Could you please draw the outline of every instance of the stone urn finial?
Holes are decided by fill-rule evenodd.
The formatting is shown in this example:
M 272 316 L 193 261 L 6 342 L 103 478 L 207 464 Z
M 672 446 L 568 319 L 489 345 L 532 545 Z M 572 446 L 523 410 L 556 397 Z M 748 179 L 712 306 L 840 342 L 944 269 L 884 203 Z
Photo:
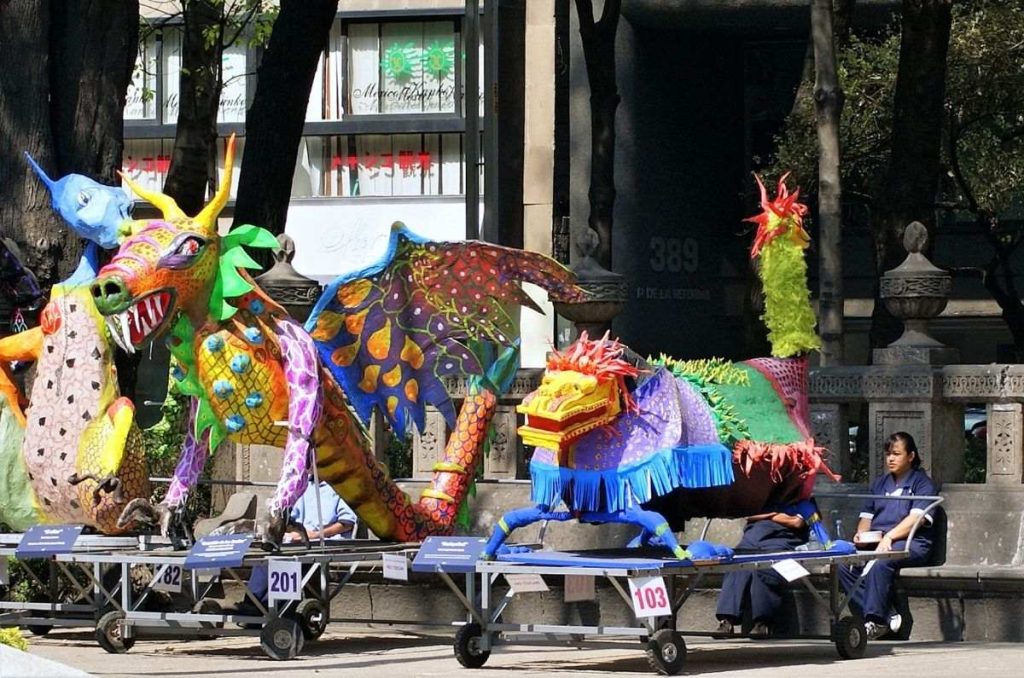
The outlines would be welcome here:
M 275 263 L 271 269 L 255 278 L 256 283 L 273 299 L 284 306 L 294 318 L 302 322 L 307 319 L 321 292 L 320 283 L 299 273 L 291 264 L 295 254 L 295 242 L 289 235 L 281 234 L 277 236 L 279 247 L 273 254 Z
M 593 256 L 599 244 L 599 235 L 588 226 L 577 240 L 577 246 L 582 256 L 570 267 L 576 274 L 578 285 L 588 293 L 588 300 L 578 303 L 555 302 L 554 307 L 557 313 L 575 324 L 578 333 L 586 330 L 591 339 L 600 336 L 613 318 L 621 312 L 628 298 L 628 286 L 624 277 L 604 268 Z
M 902 335 L 881 352 L 887 352 L 891 358 L 880 362 L 948 362 L 954 351 L 928 335 L 928 321 L 939 315 L 945 308 L 952 289 L 952 279 L 948 272 L 933 265 L 923 253 L 928 241 L 928 234 L 924 225 L 915 221 L 908 225 L 904 232 L 903 243 L 908 255 L 900 265 L 882 275 L 880 282 L 880 295 L 891 314 L 903 321 L 905 330 Z M 878 363 L 879 351 L 875 351 Z

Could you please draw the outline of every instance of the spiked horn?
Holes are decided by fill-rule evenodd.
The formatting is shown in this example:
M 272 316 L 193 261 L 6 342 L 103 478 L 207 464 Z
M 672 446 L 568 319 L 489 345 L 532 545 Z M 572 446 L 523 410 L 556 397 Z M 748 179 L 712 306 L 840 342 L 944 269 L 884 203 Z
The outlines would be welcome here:
M 216 233 L 216 219 L 228 200 L 232 178 L 235 143 L 235 136 L 233 133 L 228 139 L 225 157 L 225 164 L 218 190 L 211 200 L 194 219 L 212 231 Z

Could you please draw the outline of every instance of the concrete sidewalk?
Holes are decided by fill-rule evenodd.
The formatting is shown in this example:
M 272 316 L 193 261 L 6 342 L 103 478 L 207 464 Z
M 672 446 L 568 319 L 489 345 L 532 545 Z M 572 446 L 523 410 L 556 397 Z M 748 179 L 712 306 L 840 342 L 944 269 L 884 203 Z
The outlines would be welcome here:
M 514 677 L 572 673 L 581 676 L 653 676 L 639 643 L 624 642 L 615 649 L 502 645 L 482 669 L 472 671 L 462 668 L 453 657 L 452 636 L 429 636 L 398 632 L 388 628 L 364 629 L 334 625 L 322 639 L 307 644 L 301 656 L 286 663 L 265 658 L 255 638 L 224 638 L 212 640 L 142 640 L 128 654 L 112 655 L 98 647 L 89 633 L 56 631 L 44 638 L 30 638 L 31 652 L 100 676 L 208 676 L 249 678 L 256 673 L 269 673 L 275 678 L 323 673 L 331 675 L 366 676 L 374 674 L 391 678 L 419 676 Z M 870 644 L 865 658 L 853 661 L 840 660 L 833 645 L 824 641 L 714 641 L 692 637 L 684 675 L 709 674 L 719 677 L 742 676 L 790 678 L 809 666 L 816 676 L 847 676 L 855 672 L 875 678 L 904 678 L 922 676 L 933 678 L 1018 676 L 1024 666 L 1024 647 L 1020 644 L 911 642 Z

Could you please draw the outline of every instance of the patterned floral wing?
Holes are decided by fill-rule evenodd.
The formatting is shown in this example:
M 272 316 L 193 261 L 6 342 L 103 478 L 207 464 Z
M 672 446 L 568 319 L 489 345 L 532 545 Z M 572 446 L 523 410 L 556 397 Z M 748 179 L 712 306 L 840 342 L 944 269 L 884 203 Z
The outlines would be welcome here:
M 387 254 L 381 263 L 332 283 L 322 297 L 307 324 L 324 361 L 341 384 L 358 415 L 366 422 L 375 406 L 380 408 L 396 431 L 407 431 L 410 420 L 423 431 L 425 404 L 436 406 L 454 428 L 455 409 L 442 380 L 446 377 L 483 375 L 489 366 L 469 347 L 479 343 L 509 347 L 516 339 L 515 325 L 507 309 L 517 304 L 540 310 L 521 288 L 521 282 L 530 282 L 547 289 L 553 299 L 571 301 L 584 298 L 571 273 L 547 256 L 473 241 L 449 243 L 425 241 L 396 223 Z

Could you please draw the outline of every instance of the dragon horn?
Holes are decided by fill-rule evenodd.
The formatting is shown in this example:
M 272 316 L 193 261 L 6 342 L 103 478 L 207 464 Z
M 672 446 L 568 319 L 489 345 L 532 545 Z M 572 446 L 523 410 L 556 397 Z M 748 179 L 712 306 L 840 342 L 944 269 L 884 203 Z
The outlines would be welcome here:
M 23 153 L 27 160 L 37 175 L 52 193 L 55 184 L 36 162 L 28 152 Z
M 184 213 L 178 206 L 173 198 L 158 191 L 149 191 L 131 179 L 122 172 L 118 172 L 119 176 L 126 182 L 133 192 L 159 209 L 160 209 L 165 219 L 185 219 L 188 217 Z
M 219 187 L 215 195 L 197 216 L 195 220 L 215 232 L 216 228 L 216 219 L 228 200 L 232 181 L 235 141 L 235 136 L 233 133 L 228 139 L 225 157 L 225 163 Z

